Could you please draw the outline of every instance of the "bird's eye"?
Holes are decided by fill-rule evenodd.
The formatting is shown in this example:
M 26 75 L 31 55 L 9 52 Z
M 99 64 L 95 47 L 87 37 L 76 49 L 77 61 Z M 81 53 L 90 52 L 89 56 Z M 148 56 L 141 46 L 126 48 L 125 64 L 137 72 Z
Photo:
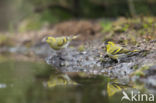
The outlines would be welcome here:
M 109 40 L 106 40 L 105 43 L 105 45 L 109 44 Z

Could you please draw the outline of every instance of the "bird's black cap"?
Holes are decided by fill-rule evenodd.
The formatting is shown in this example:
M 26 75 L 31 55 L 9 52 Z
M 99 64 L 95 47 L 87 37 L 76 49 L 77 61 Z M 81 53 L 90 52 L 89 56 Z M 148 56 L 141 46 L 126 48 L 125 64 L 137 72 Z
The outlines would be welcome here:
M 107 45 L 108 43 L 108 42 L 112 41 L 112 39 L 109 39 L 105 40 L 104 44 Z

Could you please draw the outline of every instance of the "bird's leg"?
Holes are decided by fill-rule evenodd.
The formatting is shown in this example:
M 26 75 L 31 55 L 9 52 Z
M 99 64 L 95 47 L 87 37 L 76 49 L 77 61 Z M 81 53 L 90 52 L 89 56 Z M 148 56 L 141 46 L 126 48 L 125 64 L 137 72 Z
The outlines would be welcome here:
M 56 52 L 58 56 L 62 56 L 62 52 L 63 51 L 59 50 Z
M 117 59 L 117 63 L 120 63 L 121 61 L 121 59 Z

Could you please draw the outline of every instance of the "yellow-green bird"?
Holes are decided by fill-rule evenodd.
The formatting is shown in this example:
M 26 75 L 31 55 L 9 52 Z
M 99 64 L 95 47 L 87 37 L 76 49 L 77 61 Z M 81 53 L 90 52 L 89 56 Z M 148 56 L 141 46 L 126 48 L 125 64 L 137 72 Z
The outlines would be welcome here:
M 77 38 L 79 35 L 75 36 L 69 36 L 55 37 L 51 37 L 51 36 L 46 38 L 46 42 L 50 45 L 51 48 L 55 50 L 59 50 L 63 48 L 66 48 L 72 40 Z
M 106 48 L 105 46 L 107 54 L 110 58 L 120 61 L 121 58 L 124 58 L 131 54 L 131 53 L 138 52 L 138 50 L 131 50 L 124 48 L 121 46 L 110 41 L 106 42 Z

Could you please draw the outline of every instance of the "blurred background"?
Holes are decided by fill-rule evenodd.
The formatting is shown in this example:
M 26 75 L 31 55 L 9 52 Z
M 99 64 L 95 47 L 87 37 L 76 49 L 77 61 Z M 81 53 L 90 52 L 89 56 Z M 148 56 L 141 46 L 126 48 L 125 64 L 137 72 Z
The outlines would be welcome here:
M 1 13 L 0 20 L 0 31 L 24 31 L 35 30 L 39 29 L 44 26 L 51 25 L 62 21 L 74 19 L 90 19 L 111 18 L 116 18 L 122 16 L 126 17 L 145 16 L 155 16 L 156 14 L 156 1 L 154 0 L 1 0 L 0 3 L 0 15 Z

